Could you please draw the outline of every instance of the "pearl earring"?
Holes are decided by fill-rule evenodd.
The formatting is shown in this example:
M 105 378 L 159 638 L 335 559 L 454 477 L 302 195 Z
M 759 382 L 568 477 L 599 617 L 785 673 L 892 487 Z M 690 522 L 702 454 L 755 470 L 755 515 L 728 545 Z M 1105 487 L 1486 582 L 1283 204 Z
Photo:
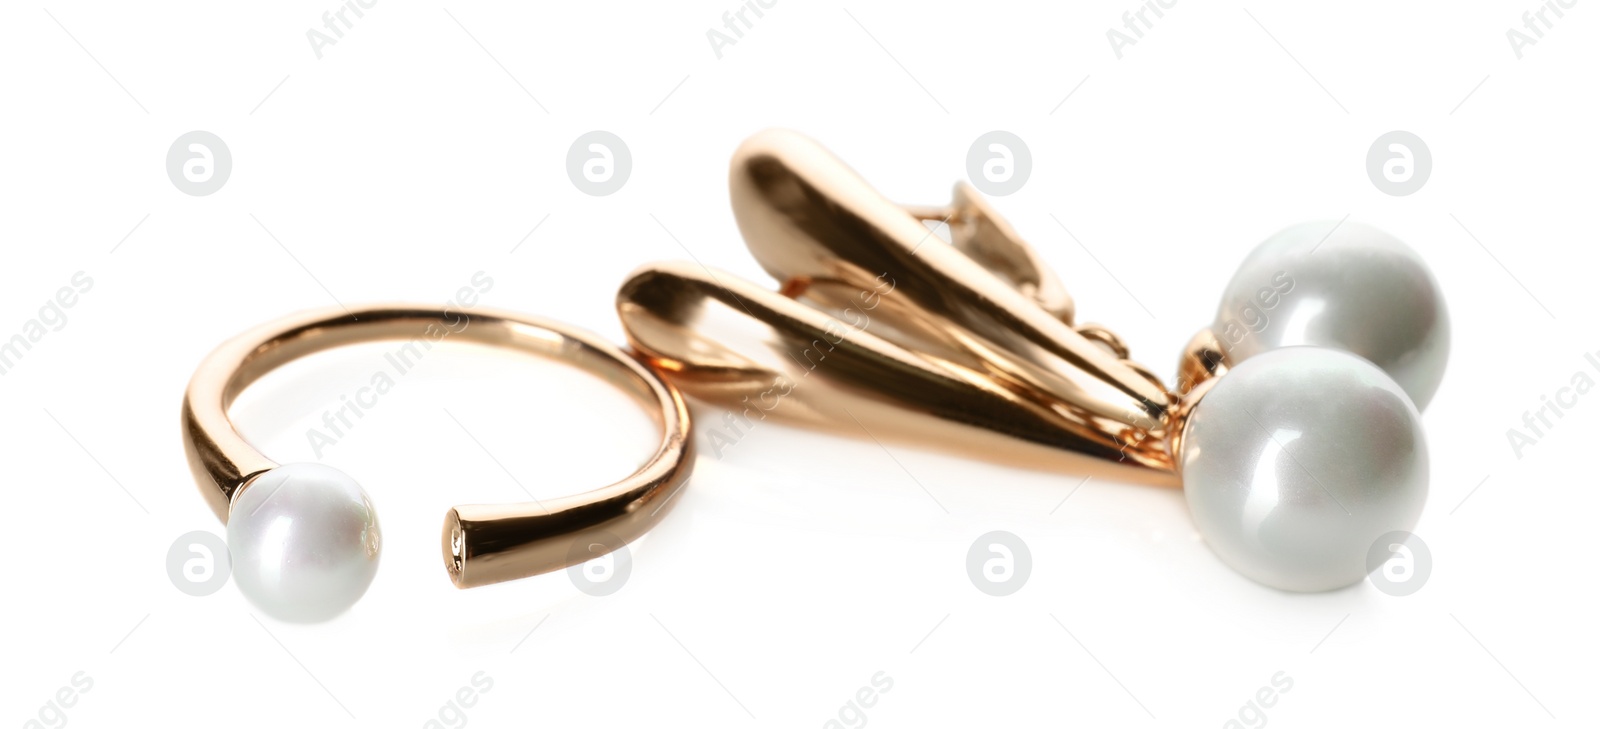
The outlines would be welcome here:
M 1192 342 L 1180 365 L 1180 388 L 1169 389 L 1149 370 L 1131 361 L 1123 341 L 1104 327 L 1074 324 L 1074 302 L 1038 257 L 969 185 L 958 184 L 950 206 L 912 209 L 890 202 L 812 139 L 775 129 L 748 139 L 735 154 L 729 181 L 735 215 L 751 253 L 781 285 L 777 293 L 698 265 L 667 263 L 642 267 L 619 290 L 618 309 L 631 344 L 687 394 L 737 411 L 759 401 L 762 415 L 945 446 L 984 457 L 1032 458 L 1064 452 L 1125 465 L 1163 481 L 1180 476 L 1199 531 L 1224 562 L 1261 583 L 1292 591 L 1328 590 L 1357 582 L 1367 574 L 1367 549 L 1382 535 L 1414 526 L 1427 494 L 1427 447 L 1414 400 L 1427 401 L 1441 378 L 1449 338 L 1442 296 L 1421 261 L 1398 241 L 1365 226 L 1290 228 L 1250 255 L 1228 288 L 1216 322 Z M 931 239 L 930 221 L 949 224 L 951 244 Z
M 1399 239 L 1371 226 L 1351 221 L 1307 223 L 1290 227 L 1266 239 L 1245 258 L 1224 291 L 1215 322 L 1208 331 L 1225 366 L 1273 349 L 1301 345 L 1329 347 L 1354 353 L 1377 365 L 1405 390 L 1420 411 L 1427 407 L 1442 379 L 1449 350 L 1449 320 L 1441 290 L 1424 261 Z
M 1180 385 L 1190 412 L 1174 453 L 1192 515 L 1214 551 L 1234 568 L 1260 582 L 1288 590 L 1315 591 L 1345 586 L 1363 579 L 1369 566 L 1360 557 L 1381 535 L 1415 526 L 1428 492 L 1428 452 L 1418 412 L 1431 399 L 1443 376 L 1449 343 L 1448 316 L 1441 291 L 1422 259 L 1395 237 L 1365 224 L 1341 221 L 1333 224 L 1300 224 L 1273 235 L 1249 254 L 1225 289 L 1216 322 L 1192 340 L 1180 365 Z

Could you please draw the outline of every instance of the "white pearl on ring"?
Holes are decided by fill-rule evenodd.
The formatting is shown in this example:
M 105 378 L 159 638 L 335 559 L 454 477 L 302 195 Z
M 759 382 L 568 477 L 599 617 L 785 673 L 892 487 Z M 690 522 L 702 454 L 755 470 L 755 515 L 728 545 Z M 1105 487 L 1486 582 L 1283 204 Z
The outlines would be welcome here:
M 315 462 L 282 465 L 256 477 L 232 497 L 227 528 L 227 538 L 235 583 L 250 602 L 272 617 L 288 622 L 315 622 L 329 619 L 345 611 L 365 593 L 378 568 L 380 545 L 380 527 L 369 497 L 351 477 L 335 469 Z

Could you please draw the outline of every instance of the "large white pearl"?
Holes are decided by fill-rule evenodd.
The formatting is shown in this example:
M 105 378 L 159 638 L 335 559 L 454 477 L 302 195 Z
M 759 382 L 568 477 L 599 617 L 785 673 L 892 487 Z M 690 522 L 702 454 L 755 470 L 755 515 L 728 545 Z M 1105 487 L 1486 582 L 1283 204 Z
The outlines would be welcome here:
M 1260 354 L 1227 371 L 1201 399 L 1186 422 L 1179 461 L 1186 497 L 1200 533 L 1223 561 L 1250 578 L 1278 589 L 1306 592 L 1334 589 L 1360 581 L 1368 574 L 1367 555 L 1374 542 L 1388 532 L 1412 529 L 1421 513 L 1428 490 L 1429 459 L 1418 412 L 1402 389 L 1371 362 L 1342 351 L 1317 347 L 1289 347 Z
M 1213 330 L 1234 364 L 1264 352 L 1284 346 L 1311 345 L 1338 348 L 1357 354 L 1376 364 L 1405 389 L 1419 410 L 1425 409 L 1443 378 L 1449 347 L 1449 321 L 1442 292 L 1424 261 L 1399 239 L 1369 225 L 1348 221 L 1340 224 L 1330 221 L 1295 225 L 1268 238 L 1246 257 L 1226 288 Z
M 226 533 L 235 582 L 247 598 L 262 611 L 277 619 L 292 622 L 314 622 L 329 619 L 348 609 L 365 593 L 378 568 L 381 530 L 369 497 L 352 478 L 337 469 L 315 463 L 286 464 L 258 476 L 233 496 Z

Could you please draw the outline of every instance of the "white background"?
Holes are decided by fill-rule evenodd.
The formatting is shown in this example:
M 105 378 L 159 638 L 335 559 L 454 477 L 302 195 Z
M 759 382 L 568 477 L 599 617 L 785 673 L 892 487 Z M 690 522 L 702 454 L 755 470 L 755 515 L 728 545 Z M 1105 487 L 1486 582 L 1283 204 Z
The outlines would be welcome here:
M 1600 404 L 1580 401 L 1519 460 L 1506 433 L 1577 373 L 1600 344 L 1595 301 L 1596 8 L 1579 2 L 1518 59 L 1506 38 L 1530 3 L 1179 3 L 1118 60 L 1105 36 L 1136 3 L 779 3 L 718 60 L 705 35 L 736 2 L 377 4 L 318 59 L 305 38 L 332 2 L 235 3 L 6 5 L 0 16 L 0 99 L 4 99 L 0 338 L 10 338 L 80 269 L 95 285 L 0 383 L 0 440 L 7 476 L 0 722 L 24 725 L 80 672 L 94 682 L 64 713 L 72 726 L 424 726 L 480 671 L 494 683 L 464 715 L 472 725 L 824 726 L 880 671 L 894 683 L 864 715 L 872 726 L 975 725 L 1224 726 L 1281 670 L 1294 684 L 1265 714 L 1270 725 L 1594 725 L 1596 437 Z M 621 340 L 613 292 L 635 265 L 688 256 L 763 282 L 726 205 L 726 160 L 741 138 L 772 125 L 814 135 L 895 200 L 941 203 L 978 134 L 1004 128 L 1029 144 L 1035 169 L 1023 189 L 994 203 L 1061 274 L 1085 319 L 1116 328 L 1143 362 L 1169 377 L 1183 343 L 1210 318 L 1225 280 L 1253 244 L 1295 221 L 1351 217 L 1392 231 L 1426 256 L 1447 294 L 1454 326 L 1449 374 L 1425 417 L 1433 453 L 1430 500 L 1417 531 L 1433 551 L 1433 577 L 1415 596 L 1391 598 L 1366 583 L 1324 595 L 1288 595 L 1252 583 L 1220 563 L 1196 536 L 1180 491 L 1052 472 L 1004 467 L 765 423 L 719 459 L 706 454 L 669 519 L 633 548 L 633 576 L 615 596 L 588 597 L 561 573 L 463 592 L 450 586 L 437 553 L 439 523 L 449 505 L 581 492 L 629 473 L 655 442 L 646 416 L 598 382 L 548 363 L 457 348 L 408 376 L 323 459 L 364 483 L 383 518 L 386 554 L 370 593 L 343 618 L 308 628 L 257 617 L 231 584 L 208 598 L 179 593 L 164 571 L 167 548 L 185 532 L 223 529 L 198 495 L 183 458 L 176 414 L 186 379 L 210 348 L 246 328 L 299 309 L 378 300 L 444 301 L 481 269 L 495 280 L 483 303 L 561 319 Z M 382 348 L 325 354 L 261 383 L 234 412 L 244 431 L 278 461 L 311 460 L 304 430 L 367 380 Z M 564 172 L 568 144 L 594 128 L 616 132 L 632 149 L 633 177 L 607 198 L 580 194 Z M 1034 555 L 1030 582 L 1010 598 L 982 595 L 965 574 L 968 545 L 995 528 L 1021 535 Z M 1393 128 L 1417 133 L 1432 149 L 1433 176 L 1416 195 L 1388 197 L 1365 175 L 1368 145 Z M 195 128 L 216 133 L 233 153 L 232 178 L 210 197 L 181 194 L 164 172 L 168 145 Z

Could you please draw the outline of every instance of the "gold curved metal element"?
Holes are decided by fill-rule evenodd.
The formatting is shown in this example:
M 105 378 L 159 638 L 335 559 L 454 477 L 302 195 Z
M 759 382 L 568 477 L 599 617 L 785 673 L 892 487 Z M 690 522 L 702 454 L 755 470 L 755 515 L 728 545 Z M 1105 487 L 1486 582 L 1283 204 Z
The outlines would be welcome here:
M 771 129 L 747 140 L 735 153 L 729 174 L 734 213 L 748 246 L 762 266 L 781 283 L 776 293 L 711 269 L 683 264 L 656 264 L 636 271 L 619 292 L 618 309 L 631 344 L 688 394 L 730 409 L 733 427 L 770 413 L 812 424 L 861 422 L 862 409 L 883 413 L 885 421 L 949 440 L 991 434 L 1169 474 L 1174 468 L 1167 442 L 1170 410 L 1178 401 L 1148 370 L 1126 360 L 1126 347 L 1113 333 L 1096 326 L 1073 327 L 1073 300 L 1041 260 L 968 184 L 956 184 L 953 203 L 941 208 L 904 207 L 886 199 L 815 141 L 792 132 Z M 938 240 L 926 220 L 950 225 L 951 244 Z M 908 409 L 934 418 L 905 418 Z
M 1032 255 L 1017 254 L 1027 248 L 1013 235 L 986 239 L 1009 241 L 988 249 L 1005 252 L 976 259 L 957 247 L 943 245 L 915 215 L 883 197 L 841 161 L 811 139 L 790 131 L 768 130 L 748 139 L 735 153 L 730 170 L 730 192 L 735 216 L 750 250 L 765 269 L 779 281 L 806 280 L 839 281 L 858 290 L 869 290 L 882 278 L 896 282 L 895 294 L 939 323 L 967 347 L 1028 388 L 1050 393 L 1093 417 L 1148 427 L 1161 421 L 1170 402 L 1167 393 L 1071 328 L 1064 320 L 1012 285 L 1016 280 L 1039 279 L 1052 291 L 1059 287 Z M 961 194 L 994 231 L 996 217 L 971 203 L 976 194 Z M 998 274 L 979 261 L 1006 261 L 1011 274 Z

